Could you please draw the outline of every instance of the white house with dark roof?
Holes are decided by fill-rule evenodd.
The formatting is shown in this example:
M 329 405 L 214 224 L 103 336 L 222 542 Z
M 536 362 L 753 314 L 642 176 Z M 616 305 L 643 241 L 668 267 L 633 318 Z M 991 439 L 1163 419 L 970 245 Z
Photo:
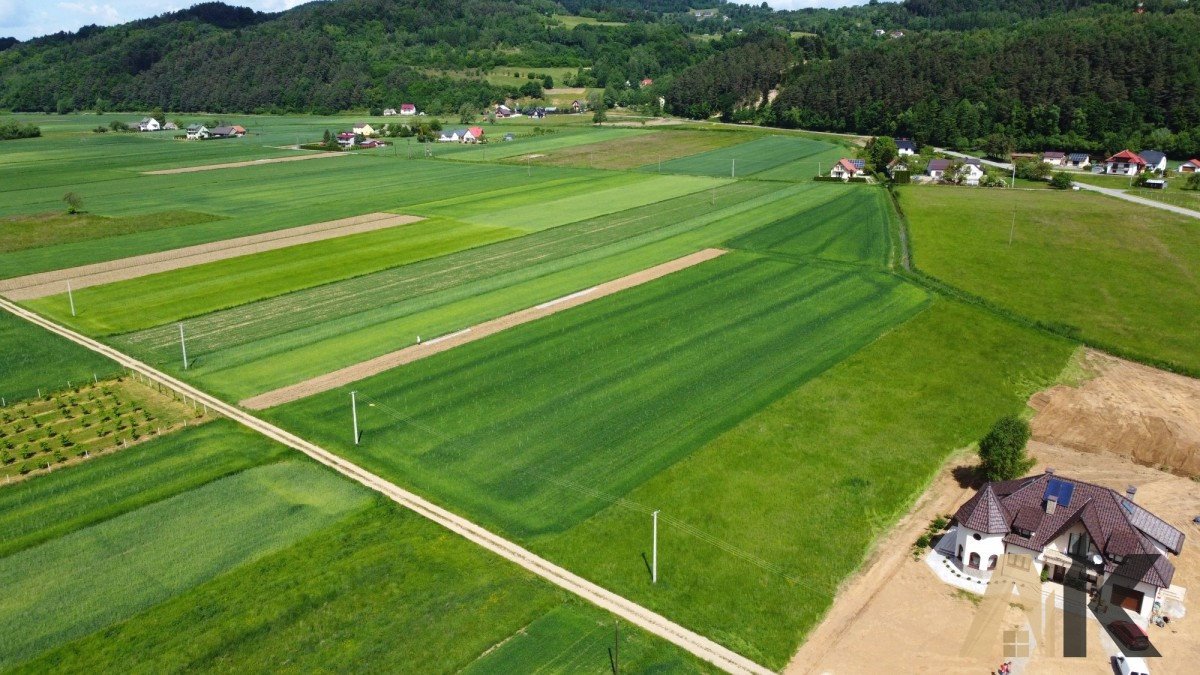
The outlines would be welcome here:
M 1145 161 L 1147 170 L 1159 173 L 1165 172 L 1167 167 L 1167 158 L 1165 154 L 1159 151 L 1153 150 L 1144 150 L 1137 154 Z
M 1084 153 L 1077 152 L 1068 154 L 1063 166 L 1078 169 L 1083 169 L 1091 165 L 1089 153 Z
M 1175 570 L 1167 555 L 1181 553 L 1185 534 L 1135 503 L 1136 488 L 1130 487 L 1124 495 L 1104 487 L 1056 475 L 1050 470 L 1040 475 L 1008 481 L 987 483 L 955 512 L 951 529 L 938 546 L 967 574 L 987 581 L 1001 556 L 1008 554 L 1028 554 L 1039 572 L 1044 571 L 1050 581 L 1083 584 L 1089 589 L 1102 589 L 1102 601 L 1129 610 L 1143 621 L 1148 620 L 1159 592 L 1170 587 Z
M 1066 153 L 1059 151 L 1047 151 L 1042 154 L 1042 162 L 1051 166 L 1064 166 L 1066 159 Z
M 161 125 L 158 120 L 152 117 L 145 117 L 137 125 L 139 131 L 144 132 L 149 132 L 158 131 L 161 129 Z
M 918 152 L 915 142 L 909 139 L 894 139 L 894 142 L 897 148 L 897 156 L 909 156 L 916 155 Z

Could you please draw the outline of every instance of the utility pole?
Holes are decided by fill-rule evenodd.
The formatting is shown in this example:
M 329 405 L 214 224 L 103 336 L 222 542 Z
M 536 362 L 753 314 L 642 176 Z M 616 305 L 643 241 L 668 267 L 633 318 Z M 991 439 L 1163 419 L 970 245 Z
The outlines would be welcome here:
M 352 418 L 354 442 L 355 446 L 359 444 L 359 437 L 357 413 L 356 400 L 356 391 L 352 391 L 350 392 L 352 408 Z
M 620 675 L 619 649 L 620 640 L 619 625 L 619 620 L 616 620 L 614 626 L 614 662 L 613 667 L 614 671 L 614 675 Z
M 659 510 L 655 510 L 652 514 L 653 522 L 652 556 L 652 583 L 657 583 L 657 556 L 658 524 L 658 518 Z
M 731 178 L 736 178 L 736 159 L 731 159 Z
M 180 337 L 183 366 L 186 371 L 189 367 L 189 364 L 187 355 L 185 338 L 184 333 L 184 327 L 182 322 L 178 323 Z
M 67 282 L 67 289 L 70 307 L 71 316 L 75 318 L 76 314 L 75 305 L 73 301 L 73 294 L 71 284 L 69 280 Z

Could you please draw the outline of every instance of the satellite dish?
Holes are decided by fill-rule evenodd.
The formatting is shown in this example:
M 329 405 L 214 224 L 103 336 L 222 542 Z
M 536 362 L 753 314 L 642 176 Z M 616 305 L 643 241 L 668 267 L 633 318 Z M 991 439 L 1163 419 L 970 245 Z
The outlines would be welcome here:
M 1098 566 L 1103 564 L 1103 559 L 1100 554 L 1093 554 L 1092 559 L 1093 564 Z

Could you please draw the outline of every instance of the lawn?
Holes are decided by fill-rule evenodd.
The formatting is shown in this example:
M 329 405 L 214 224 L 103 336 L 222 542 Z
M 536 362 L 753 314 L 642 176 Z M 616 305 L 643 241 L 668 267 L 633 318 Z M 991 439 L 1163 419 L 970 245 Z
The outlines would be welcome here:
M 60 468 L 66 463 L 78 463 L 176 430 L 188 424 L 198 424 L 209 420 L 204 411 L 194 409 L 173 398 L 126 376 L 115 380 L 87 381 L 80 385 L 0 408 L 0 474 L 7 482 L 14 478 L 33 478 Z
M 370 500 L 366 491 L 311 463 L 289 462 L 250 469 L 0 559 L 0 583 L 6 591 L 0 610 L 0 630 L 6 637 L 0 648 L 0 667 L 8 668 L 51 647 L 105 628 L 237 567 L 287 547 L 362 508 Z
M 0 395 L 7 405 L 23 398 L 36 396 L 39 390 L 43 393 L 67 388 L 71 385 L 120 372 L 121 368 L 114 362 L 0 309 Z
M 657 130 L 653 133 L 613 138 L 609 140 L 596 139 L 585 144 L 540 151 L 541 157 L 529 154 L 519 157 L 520 161 L 540 165 L 569 166 L 618 170 L 632 169 L 650 165 L 665 162 L 681 157 L 710 151 L 754 140 L 757 135 L 749 133 L 682 130 Z
M 75 291 L 73 297 L 78 316 L 72 317 L 66 294 L 29 301 L 28 306 L 59 321 L 91 334 L 130 332 L 337 281 L 443 255 L 520 235 L 520 230 L 464 223 L 437 218 L 385 229 L 333 238 L 199 265 Z
M 900 191 L 901 203 L 910 222 L 915 264 L 924 272 L 1022 315 L 1076 334 L 1095 344 L 1150 362 L 1162 362 L 1200 374 L 1200 238 L 1200 230 L 1192 219 L 1085 192 L 1022 192 L 1019 199 L 1000 191 L 910 187 Z
M 254 466 L 279 460 L 293 452 L 230 421 L 220 420 L 203 425 L 190 427 L 62 471 L 0 489 L 0 558 L 136 509 Z
M 594 485 L 620 495 L 685 456 L 729 426 L 855 351 L 923 306 L 925 294 L 891 277 L 775 261 L 748 254 L 734 253 L 653 282 L 356 383 L 363 409 L 358 419 L 365 441 L 354 448 L 343 442 L 348 393 L 339 389 L 270 411 L 266 414 L 383 475 L 402 480 L 481 521 L 521 537 L 564 531 L 603 508 L 604 500 L 587 492 L 564 491 L 561 486 Z
M 816 163 L 821 159 L 833 158 L 830 162 L 847 155 L 849 151 L 829 142 L 795 136 L 766 136 L 749 142 L 678 158 L 668 161 L 643 166 L 642 171 L 726 177 L 750 177 L 774 180 L 786 180 L 790 181 L 807 180 L 816 174 Z
M 786 216 L 770 224 L 728 241 L 728 245 L 734 248 L 805 258 L 815 258 L 833 261 L 861 263 L 882 267 L 887 261 L 889 243 L 887 230 L 890 213 L 889 196 L 881 189 L 862 187 L 845 193 L 814 208 Z

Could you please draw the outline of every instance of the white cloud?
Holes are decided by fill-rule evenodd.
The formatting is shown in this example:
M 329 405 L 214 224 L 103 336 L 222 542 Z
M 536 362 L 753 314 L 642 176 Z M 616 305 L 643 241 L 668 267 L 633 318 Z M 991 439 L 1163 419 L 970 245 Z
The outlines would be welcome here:
M 109 3 L 103 5 L 92 3 L 60 2 L 57 7 L 67 12 L 73 14 L 75 18 L 86 17 L 91 18 L 85 23 L 100 23 L 104 25 L 109 25 L 121 22 L 121 16 L 117 9 Z

